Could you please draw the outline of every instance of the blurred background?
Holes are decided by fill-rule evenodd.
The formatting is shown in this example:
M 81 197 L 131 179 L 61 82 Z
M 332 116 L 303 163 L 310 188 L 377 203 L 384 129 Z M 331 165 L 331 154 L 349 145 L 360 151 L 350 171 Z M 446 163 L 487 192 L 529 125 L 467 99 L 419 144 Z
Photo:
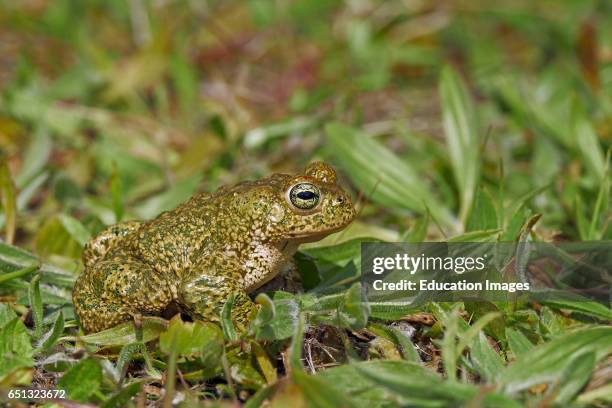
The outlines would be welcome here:
M 459 240 L 513 240 L 527 231 L 544 240 L 610 239 L 609 174 L 606 156 L 612 143 L 612 2 L 591 0 L 436 1 L 304 0 L 197 1 L 193 0 L 0 0 L 0 143 L 2 150 L 3 227 L 6 239 L 64 265 L 77 261 L 83 243 L 101 227 L 126 219 L 149 219 L 200 191 L 276 172 L 297 172 L 312 160 L 329 160 L 342 174 L 342 181 L 359 201 L 360 219 L 333 242 L 364 236 L 390 240 L 435 240 L 455 237 Z
M 612 240 L 609 166 L 612 141 L 612 2 L 608 0 L 386 1 L 362 0 L 0 0 L 0 357 L 0 399 L 17 384 L 49 390 L 64 389 L 71 400 L 115 406 L 152 406 L 163 398 L 165 404 L 221 399 L 234 407 L 248 398 L 251 408 L 272 397 L 278 406 L 478 406 L 610 406 L 610 302 L 526 302 L 510 296 L 507 302 L 410 303 L 364 302 L 360 283 L 361 241 L 518 241 L 522 252 L 530 241 Z M 319 242 L 301 246 L 296 258 L 307 294 L 274 293 L 253 323 L 249 336 L 236 340 L 233 330 L 175 319 L 168 325 L 151 316 L 144 326 L 148 347 L 129 334 L 130 322 L 102 334 L 79 337 L 71 295 L 84 244 L 105 226 L 130 219 L 150 219 L 201 191 L 278 172 L 298 172 L 313 160 L 326 160 L 339 171 L 341 185 L 350 191 L 358 207 L 359 217 L 348 228 Z M 298 317 L 307 315 L 309 328 L 302 339 Z

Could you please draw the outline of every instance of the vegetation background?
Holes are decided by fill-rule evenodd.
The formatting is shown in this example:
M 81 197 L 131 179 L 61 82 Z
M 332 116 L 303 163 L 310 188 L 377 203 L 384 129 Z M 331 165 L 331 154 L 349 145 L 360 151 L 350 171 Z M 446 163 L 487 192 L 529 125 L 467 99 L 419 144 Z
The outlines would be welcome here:
M 609 148 L 612 144 L 612 2 L 591 0 L 489 1 L 260 0 L 234 1 L 158 0 L 0 0 L 0 188 L 2 197 L 0 263 L 0 400 L 18 386 L 66 390 L 72 406 L 203 406 L 207 405 L 336 406 L 496 407 L 605 406 L 612 404 L 610 306 L 598 303 L 452 303 L 389 307 L 363 304 L 358 286 L 359 242 L 366 238 L 388 241 L 542 241 L 611 240 Z M 300 296 L 281 292 L 257 299 L 263 305 L 250 333 L 239 336 L 226 321 L 223 326 L 148 318 L 138 336 L 130 323 L 97 335 L 79 336 L 70 297 L 84 243 L 104 226 L 128 219 L 149 219 L 200 191 L 277 172 L 294 172 L 317 158 L 334 164 L 359 202 L 360 218 L 345 231 L 302 249 L 297 258 L 310 292 Z M 62 402 L 38 400 L 48 407 Z

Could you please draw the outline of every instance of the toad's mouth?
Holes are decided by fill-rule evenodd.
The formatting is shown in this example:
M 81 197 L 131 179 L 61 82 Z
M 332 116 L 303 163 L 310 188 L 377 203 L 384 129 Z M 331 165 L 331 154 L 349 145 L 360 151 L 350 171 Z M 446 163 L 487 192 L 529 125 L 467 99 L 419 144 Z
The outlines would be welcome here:
M 326 236 L 339 231 L 345 228 L 349 224 L 343 224 L 338 226 L 314 232 L 315 231 L 302 231 L 298 232 L 288 233 L 286 239 L 293 241 L 297 241 L 301 243 L 313 242 L 318 241 Z

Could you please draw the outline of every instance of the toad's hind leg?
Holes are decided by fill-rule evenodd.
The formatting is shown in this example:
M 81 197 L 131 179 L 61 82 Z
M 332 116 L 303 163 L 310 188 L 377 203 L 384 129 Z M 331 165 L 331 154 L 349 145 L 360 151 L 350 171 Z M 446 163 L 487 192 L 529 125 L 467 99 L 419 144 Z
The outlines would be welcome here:
M 160 314 L 173 300 L 175 291 L 162 274 L 147 264 L 122 252 L 120 252 L 96 263 L 77 278 L 73 292 L 73 301 L 81 326 L 86 333 L 100 331 L 114 326 L 119 323 L 130 320 L 131 316 L 143 314 Z
M 87 242 L 84 248 L 82 257 L 84 265 L 87 267 L 92 267 L 97 262 L 102 259 L 107 252 L 127 235 L 136 230 L 143 224 L 138 221 L 128 221 L 118 224 L 109 226 L 96 235 L 94 238 Z
M 234 300 L 231 312 L 232 321 L 240 331 L 246 330 L 249 321 L 257 307 L 244 290 L 242 276 L 239 272 L 241 266 L 238 261 L 230 258 L 209 258 L 195 266 L 182 281 L 178 289 L 178 302 L 184 310 L 194 318 L 206 321 L 218 322 L 226 301 L 233 295 Z

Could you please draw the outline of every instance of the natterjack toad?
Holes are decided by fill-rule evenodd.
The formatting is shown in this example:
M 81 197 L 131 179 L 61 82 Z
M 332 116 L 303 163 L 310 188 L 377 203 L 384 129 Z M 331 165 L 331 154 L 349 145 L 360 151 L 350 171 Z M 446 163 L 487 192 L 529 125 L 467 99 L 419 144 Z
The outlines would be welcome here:
M 131 221 L 108 227 L 86 245 L 83 254 L 85 268 L 76 281 L 73 293 L 73 301 L 84 332 L 94 332 L 106 329 L 140 315 L 159 315 L 171 304 L 177 304 L 183 312 L 196 319 L 218 322 L 221 310 L 231 293 L 235 296 L 231 319 L 243 328 L 255 306 L 248 294 L 272 279 L 292 257 L 301 243 L 316 241 L 345 227 L 356 215 L 348 194 L 336 184 L 336 174 L 331 167 L 321 162 L 314 162 L 300 175 L 275 174 L 267 178 L 222 187 L 215 192 L 198 194 L 176 208 L 146 222 Z

